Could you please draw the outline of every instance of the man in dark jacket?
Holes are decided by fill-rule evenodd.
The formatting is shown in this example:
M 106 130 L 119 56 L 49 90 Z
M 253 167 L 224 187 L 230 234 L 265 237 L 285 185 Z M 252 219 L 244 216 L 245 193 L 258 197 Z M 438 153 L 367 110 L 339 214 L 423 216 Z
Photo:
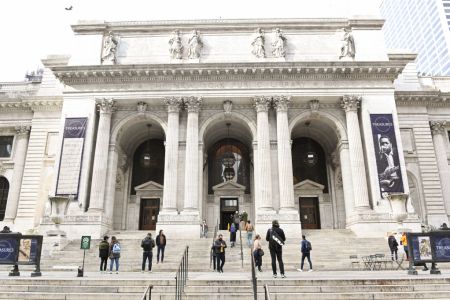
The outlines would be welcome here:
M 152 250 L 155 246 L 155 243 L 152 237 L 151 233 L 148 233 L 146 237 L 142 240 L 141 245 L 143 249 L 143 251 L 142 272 L 146 271 L 145 270 L 145 266 L 147 258 L 148 260 L 148 270 L 151 274 L 152 270 Z
M 156 238 L 157 252 L 157 263 L 159 263 L 160 259 L 160 253 L 161 255 L 161 263 L 163 263 L 164 259 L 164 254 L 166 243 L 166 237 L 163 232 L 163 230 L 160 230 L 159 233 Z
M 272 263 L 273 277 L 276 278 L 277 276 L 276 260 L 278 260 L 281 275 L 282 279 L 286 277 L 284 273 L 284 266 L 282 258 L 282 247 L 286 240 L 284 232 L 279 226 L 278 220 L 273 220 L 272 224 L 272 228 L 268 230 L 266 235 L 266 239 L 269 243 L 269 247 L 271 258 Z
M 107 265 L 107 261 L 109 256 L 109 252 L 110 244 L 108 243 L 108 239 L 109 237 L 105 235 L 99 245 L 99 256 L 101 260 L 100 265 L 100 272 L 106 272 Z
M 394 261 L 394 253 L 395 255 L 395 261 L 399 260 L 398 259 L 398 253 L 397 255 L 398 249 L 398 243 L 396 239 L 392 233 L 391 233 L 388 238 L 388 245 L 390 249 L 391 255 L 392 260 Z
M 298 271 L 303 272 L 304 261 L 306 257 L 307 258 L 310 266 L 309 272 L 312 272 L 313 270 L 312 263 L 310 257 L 310 252 L 312 249 L 311 243 L 307 240 L 306 239 L 305 235 L 302 235 L 301 250 L 302 256 L 301 261 L 301 265 L 300 269 L 297 269 Z
M 219 233 L 218 238 L 214 243 L 214 248 L 216 255 L 217 262 L 216 265 L 217 270 L 219 273 L 223 273 L 223 268 L 225 261 L 225 248 L 227 248 L 226 242 L 223 239 L 223 237 L 221 233 L 220 235 Z

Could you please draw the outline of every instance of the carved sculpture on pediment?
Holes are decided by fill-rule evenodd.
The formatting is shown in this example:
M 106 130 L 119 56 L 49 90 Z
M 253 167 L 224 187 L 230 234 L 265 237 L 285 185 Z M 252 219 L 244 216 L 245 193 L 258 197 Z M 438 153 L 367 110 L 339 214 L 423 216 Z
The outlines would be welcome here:
M 140 113 L 145 113 L 147 109 L 147 103 L 146 103 L 142 101 L 140 102 L 138 102 L 137 107 L 137 111 Z
M 107 64 L 116 64 L 117 60 L 117 49 L 118 41 L 114 34 L 111 31 L 104 37 L 103 42 L 102 52 L 101 59 L 101 63 L 106 65 Z
M 275 57 L 280 58 L 285 57 L 286 53 L 286 48 L 287 38 L 285 37 L 284 36 L 282 32 L 279 28 L 276 28 L 275 31 L 275 40 L 272 44 L 273 48 L 272 53 Z
M 343 28 L 344 32 L 343 38 L 342 39 L 341 54 L 338 59 L 341 59 L 345 57 L 355 58 L 355 43 L 354 38 L 352 34 L 351 29 L 345 28 Z
M 183 48 L 180 33 L 178 30 L 174 30 L 176 31 L 173 31 L 172 36 L 169 41 L 169 47 L 170 57 L 173 59 L 180 59 L 182 58 L 182 54 Z
M 189 45 L 188 52 L 188 58 L 191 59 L 196 59 L 200 58 L 201 50 L 203 47 L 203 43 L 197 30 L 192 30 L 192 35 L 189 39 L 188 44 Z
M 225 116 L 227 117 L 231 117 L 232 107 L 232 101 L 230 100 L 225 100 L 223 103 L 223 107 Z
M 252 54 L 254 55 L 258 58 L 264 58 L 265 56 L 265 42 L 264 31 L 260 28 L 258 28 L 254 36 L 253 40 L 251 44 L 252 46 Z

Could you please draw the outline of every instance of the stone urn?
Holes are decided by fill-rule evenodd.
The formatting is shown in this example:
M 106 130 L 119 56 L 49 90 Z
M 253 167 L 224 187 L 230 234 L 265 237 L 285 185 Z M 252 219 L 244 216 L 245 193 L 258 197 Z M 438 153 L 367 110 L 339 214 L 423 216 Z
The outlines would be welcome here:
M 53 222 L 54 222 L 56 229 L 57 230 L 52 232 L 54 233 L 58 233 L 60 235 L 65 235 L 59 228 L 59 226 L 62 222 L 67 212 L 69 205 L 69 204 L 73 198 L 73 196 L 50 196 L 49 199 L 51 207 L 51 212 L 50 217 Z
M 392 215 L 393 219 L 397 221 L 398 223 L 402 223 L 407 217 L 406 203 L 408 198 L 408 194 L 400 193 L 392 193 L 387 195 L 387 197 L 390 202 L 392 211 Z

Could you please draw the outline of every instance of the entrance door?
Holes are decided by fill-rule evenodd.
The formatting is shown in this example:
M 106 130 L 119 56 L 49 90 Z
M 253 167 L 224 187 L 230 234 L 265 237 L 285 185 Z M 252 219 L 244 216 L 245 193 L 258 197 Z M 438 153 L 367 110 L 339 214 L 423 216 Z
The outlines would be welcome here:
M 220 201 L 220 227 L 219 225 L 220 230 L 227 230 L 228 228 L 228 224 L 232 225 L 231 224 L 233 221 L 233 216 L 236 211 L 239 211 L 238 202 L 238 198 L 221 198 Z
M 300 197 L 299 200 L 300 214 L 300 218 L 302 226 L 302 229 L 320 229 L 320 223 L 319 206 L 317 197 Z
M 160 199 L 141 199 L 140 213 L 139 224 L 139 229 L 142 230 L 154 230 L 156 229 L 157 217 L 159 213 L 159 209 Z

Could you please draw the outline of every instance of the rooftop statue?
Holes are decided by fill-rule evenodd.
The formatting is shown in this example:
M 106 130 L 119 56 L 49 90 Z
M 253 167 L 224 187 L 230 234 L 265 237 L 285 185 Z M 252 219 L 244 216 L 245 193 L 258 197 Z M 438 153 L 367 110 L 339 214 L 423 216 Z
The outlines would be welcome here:
M 201 49 L 203 48 L 203 42 L 202 42 L 197 30 L 193 30 L 192 32 L 192 36 L 190 37 L 188 42 L 189 46 L 188 51 L 188 58 L 191 59 L 196 59 L 200 58 Z
M 102 64 L 116 64 L 116 53 L 118 42 L 117 38 L 114 35 L 111 31 L 110 31 L 107 36 L 104 37 L 101 61 Z
M 180 34 L 178 30 L 176 30 L 172 33 L 172 37 L 169 41 L 169 49 L 170 55 L 172 59 L 180 59 L 182 58 L 182 54 L 183 48 L 181 39 Z
M 256 56 L 258 58 L 264 58 L 265 56 L 265 49 L 264 42 L 265 44 L 264 31 L 260 28 L 258 28 L 255 33 L 254 38 L 251 44 L 252 46 L 252 54 Z
M 355 56 L 355 44 L 353 36 L 350 29 L 344 28 L 344 35 L 342 41 L 341 52 L 341 56 L 340 54 L 339 59 L 343 58 L 344 57 L 349 57 L 354 58 Z
M 272 44 L 273 48 L 272 53 L 275 57 L 285 57 L 286 53 L 286 46 L 287 38 L 283 36 L 283 35 L 282 31 L 278 28 L 276 29 L 275 30 L 275 40 Z

